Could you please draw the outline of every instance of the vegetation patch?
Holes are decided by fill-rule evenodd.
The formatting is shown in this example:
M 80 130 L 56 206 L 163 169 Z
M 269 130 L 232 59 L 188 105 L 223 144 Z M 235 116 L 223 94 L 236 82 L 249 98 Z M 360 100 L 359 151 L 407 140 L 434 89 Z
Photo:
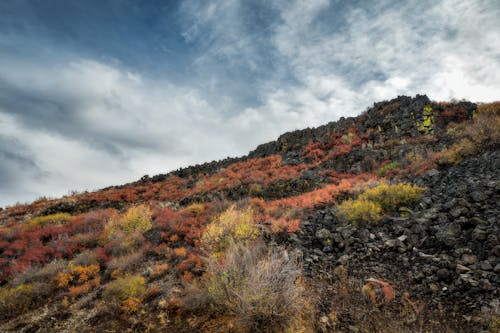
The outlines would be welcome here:
M 228 210 L 216 217 L 207 227 L 201 238 L 201 248 L 209 253 L 220 254 L 233 243 L 244 243 L 255 240 L 258 235 L 258 228 L 254 220 L 252 209 L 240 210 L 236 209 L 235 206 L 231 206 Z
M 29 221 L 29 224 L 35 226 L 44 226 L 50 224 L 63 224 L 71 220 L 72 216 L 70 214 L 66 213 L 58 213 L 54 214 L 43 216 L 36 217 Z
M 115 218 L 110 220 L 107 226 L 107 232 L 109 237 L 113 236 L 117 231 L 123 232 L 127 234 L 138 231 L 139 232 L 144 232 L 150 230 L 152 227 L 151 214 L 152 216 L 151 210 L 147 207 L 143 205 L 131 206 L 125 213 L 120 215 Z
M 222 259 L 217 257 L 211 257 L 208 264 L 207 271 L 201 281 L 192 285 L 191 292 L 186 299 L 186 305 L 205 309 L 211 308 L 234 317 L 241 332 L 312 332 L 313 309 L 301 279 L 302 275 L 302 269 L 298 255 L 279 248 L 270 248 L 260 243 L 250 245 L 234 244 L 227 248 Z
M 392 185 L 386 184 L 382 184 L 366 190 L 362 193 L 354 200 L 346 200 L 338 206 L 338 215 L 345 220 L 355 224 L 370 223 L 378 223 L 382 217 L 384 213 L 394 211 L 401 207 L 414 205 L 419 201 L 423 193 L 424 188 L 409 184 L 401 184 Z

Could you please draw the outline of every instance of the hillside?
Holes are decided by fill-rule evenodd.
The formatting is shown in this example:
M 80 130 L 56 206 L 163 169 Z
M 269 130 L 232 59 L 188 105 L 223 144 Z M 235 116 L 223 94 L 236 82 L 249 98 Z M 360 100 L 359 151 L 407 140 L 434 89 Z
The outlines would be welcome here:
M 5 332 L 447 332 L 498 332 L 500 328 L 500 239 L 499 208 L 500 132 L 500 102 L 485 104 L 466 102 L 435 102 L 419 95 L 377 103 L 355 118 L 343 118 L 320 127 L 289 132 L 243 156 L 198 165 L 155 176 L 145 176 L 136 182 L 54 199 L 40 199 L 30 204 L 8 207 L 0 211 L 0 331 Z

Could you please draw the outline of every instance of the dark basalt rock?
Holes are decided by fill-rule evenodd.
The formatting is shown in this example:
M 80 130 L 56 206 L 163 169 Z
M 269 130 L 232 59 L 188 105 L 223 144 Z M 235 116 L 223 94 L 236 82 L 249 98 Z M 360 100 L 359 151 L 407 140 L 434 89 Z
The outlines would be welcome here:
M 311 271 L 348 264 L 353 275 L 363 277 L 381 274 L 387 279 L 411 292 L 432 296 L 429 302 L 446 302 L 470 311 L 483 307 L 488 308 L 500 295 L 500 225 L 498 221 L 500 192 L 497 164 L 500 159 L 500 152 L 485 152 L 484 154 L 464 161 L 460 164 L 433 174 L 416 177 L 412 180 L 428 188 L 420 204 L 411 210 L 412 214 L 406 219 L 390 219 L 381 224 L 356 227 L 352 225 L 339 225 L 334 209 L 327 208 L 311 212 L 297 236 L 301 241 L 293 243 L 300 246 L 305 255 L 305 268 Z M 333 215 L 334 224 L 324 222 L 327 215 Z M 328 241 L 332 252 L 324 251 L 324 240 Z M 402 274 L 401 267 L 406 267 L 407 274 Z

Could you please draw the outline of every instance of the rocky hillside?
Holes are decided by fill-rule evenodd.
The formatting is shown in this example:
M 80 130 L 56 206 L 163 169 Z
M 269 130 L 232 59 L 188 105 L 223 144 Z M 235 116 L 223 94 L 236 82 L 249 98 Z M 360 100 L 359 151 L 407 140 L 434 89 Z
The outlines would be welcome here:
M 151 177 L 145 176 L 136 182 L 56 199 L 40 199 L 28 205 L 17 205 L 0 211 L 0 331 L 13 332 L 123 332 L 483 332 L 500 330 L 500 230 L 499 217 L 500 123 L 500 103 L 478 104 L 467 102 L 436 103 L 420 95 L 377 103 L 355 118 L 343 118 L 320 127 L 287 133 L 244 156 L 198 165 Z

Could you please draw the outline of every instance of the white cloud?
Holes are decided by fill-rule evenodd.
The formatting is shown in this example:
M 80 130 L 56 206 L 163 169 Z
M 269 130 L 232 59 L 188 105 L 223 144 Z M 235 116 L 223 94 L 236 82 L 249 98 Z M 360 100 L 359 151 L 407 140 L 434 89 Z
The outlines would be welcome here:
M 201 52 L 194 62 L 193 78 L 178 86 L 166 80 L 152 79 L 127 67 L 86 59 L 60 60 L 57 65 L 19 60 L 0 60 L 0 83 L 7 95 L 0 95 L 1 134 L 23 143 L 26 154 L 39 167 L 16 172 L 17 187 L 0 191 L 0 205 L 32 199 L 41 195 L 59 195 L 74 189 L 91 189 L 133 180 L 145 174 L 156 174 L 192 164 L 246 153 L 260 143 L 274 139 L 284 131 L 319 125 L 343 116 L 356 115 L 374 102 L 404 94 L 427 93 L 431 99 L 441 100 L 466 98 L 475 101 L 497 100 L 500 83 L 500 6 L 494 1 L 462 1 L 454 0 L 411 2 L 369 1 L 364 8 L 345 7 L 344 11 L 325 16 L 333 3 L 327 0 L 262 2 L 278 16 L 270 23 L 250 30 L 244 0 L 220 0 L 206 4 L 189 1 L 183 3 L 181 13 L 187 23 L 183 35 L 186 41 L 200 48 Z M 239 93 L 252 95 L 257 102 L 251 105 L 239 102 Z

